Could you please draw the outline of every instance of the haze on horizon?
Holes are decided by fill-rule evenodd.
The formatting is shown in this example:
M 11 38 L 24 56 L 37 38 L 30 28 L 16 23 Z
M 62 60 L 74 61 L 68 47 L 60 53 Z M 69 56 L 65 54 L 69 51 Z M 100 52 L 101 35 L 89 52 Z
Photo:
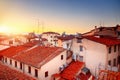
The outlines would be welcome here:
M 74 33 L 78 32 L 83 33 L 88 31 L 94 28 L 94 26 L 101 26 L 99 25 L 106 26 L 115 26 L 116 24 L 120 24 L 120 1 L 118 0 L 0 0 L 0 31 L 3 32 L 19 33 L 26 32 L 30 32 L 35 31 L 33 32 L 38 32 L 38 19 L 39 21 L 39 33 L 40 33 L 44 30 L 45 31 L 53 31 L 61 33 L 64 32 L 70 33 Z M 43 27 L 43 30 L 42 29 Z

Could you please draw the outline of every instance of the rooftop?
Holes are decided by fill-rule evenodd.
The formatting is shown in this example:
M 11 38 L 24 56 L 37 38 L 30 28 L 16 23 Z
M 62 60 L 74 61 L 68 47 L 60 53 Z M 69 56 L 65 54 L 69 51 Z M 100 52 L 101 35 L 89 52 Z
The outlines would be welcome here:
M 75 61 L 76 62 L 72 62 L 61 74 L 61 77 L 67 80 L 73 80 L 77 73 L 83 68 L 85 64 L 83 62 Z
M 55 32 L 44 32 L 41 34 L 54 34 L 61 35 L 59 33 Z
M 72 35 L 67 35 L 63 36 L 60 36 L 57 38 L 63 41 L 65 41 L 73 39 L 75 37 Z
M 10 68 L 6 66 L 1 63 L 0 64 L 0 80 L 35 80 L 35 79 L 24 74 L 20 72 Z
M 52 59 L 56 56 L 60 54 L 60 53 L 64 51 L 64 49 L 63 48 L 55 47 L 51 47 L 40 46 L 36 47 L 28 51 L 27 51 L 23 54 L 21 54 L 13 58 L 21 62 L 23 62 L 29 65 L 31 65 L 35 67 L 39 68 L 46 63 Z
M 32 47 L 38 43 L 36 42 L 29 42 L 27 43 L 23 44 L 25 45 L 15 46 L 11 46 L 11 47 L 4 50 L 0 51 L 0 55 L 12 58 L 13 57 L 18 54 L 21 53 L 26 50 Z
M 85 36 L 84 38 L 97 42 L 108 46 L 116 45 L 120 44 L 120 39 L 119 41 L 116 37 L 116 39 L 110 38 L 103 38 L 91 36 Z
M 24 46 L 19 46 L 15 47 L 17 46 L 13 46 L 4 50 L 0 51 L 0 55 L 12 58 L 12 57 L 21 52 L 29 48 Z
M 120 72 L 116 72 L 107 70 L 101 70 L 98 77 L 98 80 L 120 80 Z

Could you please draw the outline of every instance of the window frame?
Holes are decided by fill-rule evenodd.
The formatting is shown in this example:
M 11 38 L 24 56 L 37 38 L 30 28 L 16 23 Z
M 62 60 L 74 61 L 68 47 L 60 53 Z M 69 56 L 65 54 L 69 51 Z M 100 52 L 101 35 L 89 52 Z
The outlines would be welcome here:
M 37 69 L 33 70 L 35 71 L 35 77 L 38 77 L 38 70 Z
M 28 73 L 31 73 L 31 66 L 28 66 Z
M 45 78 L 49 76 L 48 73 L 48 71 L 46 71 L 45 74 Z
M 109 66 L 111 66 L 111 60 L 109 60 L 108 63 Z
M 117 62 L 116 58 L 114 58 L 113 62 L 113 66 L 116 66 L 117 65 L 116 61 Z
M 12 65 L 12 60 L 10 58 L 10 65 Z
M 22 71 L 23 67 L 21 61 L 20 64 L 20 68 Z
M 108 51 L 109 49 L 109 55 L 112 51 L 112 47 L 109 47 Z
M 15 67 L 17 67 L 17 61 L 15 61 Z
M 64 56 L 62 54 L 61 56 L 61 60 L 63 60 Z
M 115 53 L 117 49 L 117 45 L 114 45 L 114 51 Z
M 83 46 L 81 44 L 79 47 L 80 51 L 83 51 Z

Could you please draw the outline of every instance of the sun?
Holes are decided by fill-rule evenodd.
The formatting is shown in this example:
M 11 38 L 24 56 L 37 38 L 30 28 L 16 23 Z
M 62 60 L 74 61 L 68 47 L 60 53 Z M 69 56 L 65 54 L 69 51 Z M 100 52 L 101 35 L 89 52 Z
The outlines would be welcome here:
M 9 27 L 5 26 L 0 26 L 0 32 L 3 33 L 10 33 L 11 31 Z

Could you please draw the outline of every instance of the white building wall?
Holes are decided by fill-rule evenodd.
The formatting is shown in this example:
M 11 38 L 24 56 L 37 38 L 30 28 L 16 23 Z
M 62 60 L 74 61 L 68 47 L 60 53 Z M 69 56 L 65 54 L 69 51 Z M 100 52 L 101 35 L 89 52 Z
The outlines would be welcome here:
M 59 55 L 47 63 L 41 67 L 41 69 L 39 73 L 40 73 L 39 76 L 39 80 L 50 80 L 52 75 L 56 73 L 59 73 L 59 67 L 62 66 L 64 65 L 62 64 L 66 64 L 66 51 L 63 52 Z M 45 72 L 48 71 L 48 77 L 45 78 Z M 63 60 L 61 60 L 61 55 L 63 55 Z
M 101 68 L 105 68 L 105 67 L 107 63 L 107 50 L 106 45 L 101 44 L 90 40 L 84 39 L 83 40 L 83 44 L 85 45 L 86 49 L 86 59 L 85 63 L 86 61 L 86 66 L 91 70 L 92 74 L 96 75 L 94 74 L 96 74 L 96 69 Z
M 77 44 L 77 39 L 75 38 L 74 37 L 71 49 L 73 52 L 73 54 L 81 56 L 83 56 L 83 62 L 85 62 L 86 54 L 86 49 L 83 43 L 84 42 L 78 43 Z M 83 51 L 80 51 L 80 46 L 83 46 Z
M 116 46 L 116 52 L 114 52 L 114 46 L 111 46 L 111 53 L 108 52 L 108 61 L 111 60 L 111 66 L 115 66 L 113 64 L 114 63 L 114 59 L 116 59 L 116 61 L 117 61 L 117 58 L 118 58 L 118 53 L 120 52 L 118 51 L 118 45 Z M 108 47 L 108 51 L 109 51 L 109 47 Z M 117 62 L 116 62 L 117 63 Z
M 42 38 L 46 38 L 50 44 L 51 43 L 53 46 L 58 46 L 57 42 L 56 45 L 54 40 L 57 40 L 56 36 L 60 36 L 57 34 L 42 34 Z

